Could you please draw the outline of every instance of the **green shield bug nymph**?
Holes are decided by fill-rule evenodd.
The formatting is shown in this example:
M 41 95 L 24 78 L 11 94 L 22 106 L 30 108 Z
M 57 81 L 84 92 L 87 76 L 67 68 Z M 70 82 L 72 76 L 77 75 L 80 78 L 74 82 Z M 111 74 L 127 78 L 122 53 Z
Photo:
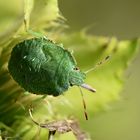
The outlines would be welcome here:
M 88 86 L 89 85 L 84 84 L 84 80 L 86 77 L 85 73 L 81 72 L 77 67 L 76 61 L 70 52 L 52 41 L 46 38 L 33 38 L 31 39 L 25 40 L 22 42 L 18 44 L 13 48 L 9 62 L 8 68 L 10 73 L 15 81 L 22 87 L 27 91 L 37 94 L 58 96 L 67 90 L 68 90 L 69 86 L 78 85 L 76 86 L 81 86 L 90 90 L 94 92 L 95 90 Z
M 85 73 L 79 70 L 77 67 L 76 61 L 70 52 L 59 45 L 50 40 L 45 37 L 40 37 L 38 38 L 34 38 L 22 41 L 15 46 L 12 51 L 8 66 L 9 71 L 15 81 L 22 87 L 27 91 L 36 94 L 57 96 L 68 90 L 69 87 L 74 85 L 83 87 L 95 93 L 95 89 L 84 83 L 84 81 L 86 77 L 86 71 Z M 83 99 L 84 108 L 86 109 L 85 104 Z

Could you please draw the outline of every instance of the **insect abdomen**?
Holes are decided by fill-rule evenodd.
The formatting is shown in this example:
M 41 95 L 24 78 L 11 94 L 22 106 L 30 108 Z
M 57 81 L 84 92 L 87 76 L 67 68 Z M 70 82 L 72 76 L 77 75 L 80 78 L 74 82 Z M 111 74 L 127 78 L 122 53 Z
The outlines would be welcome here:
M 11 74 L 15 80 L 16 81 L 26 90 L 33 93 L 38 94 L 47 94 L 56 96 L 62 93 L 67 90 L 69 86 L 68 80 L 68 71 L 63 71 L 61 72 L 60 68 L 64 68 L 59 66 L 64 64 L 62 64 L 62 59 L 65 55 L 65 50 L 54 43 L 46 39 L 42 38 L 35 38 L 33 39 L 26 40 L 16 45 L 13 50 L 11 54 L 11 56 L 8 67 Z M 62 82 L 61 81 L 61 80 L 62 79 L 58 77 L 63 77 L 62 80 L 66 80 Z

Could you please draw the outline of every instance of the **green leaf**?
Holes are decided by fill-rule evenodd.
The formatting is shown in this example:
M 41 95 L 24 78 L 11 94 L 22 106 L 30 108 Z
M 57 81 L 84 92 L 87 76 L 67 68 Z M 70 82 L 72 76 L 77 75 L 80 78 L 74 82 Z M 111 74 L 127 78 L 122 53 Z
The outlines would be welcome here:
M 58 20 L 56 19 L 62 16 L 59 15 L 58 2 L 57 0 L 34 0 L 34 7 L 30 16 L 31 16 L 30 21 L 30 28 L 36 31 L 39 30 L 50 27 L 52 25 L 53 25 L 55 20 Z
M 24 20 L 26 25 L 26 29 L 30 28 L 29 27 L 30 17 L 32 10 L 34 6 L 34 0 L 24 0 Z
M 124 73 L 131 61 L 130 60 L 135 56 L 138 51 L 139 46 L 138 39 L 122 41 L 119 41 L 115 38 L 110 38 L 101 37 L 89 36 L 83 33 L 73 33 L 67 37 L 66 35 L 62 37 L 61 41 L 65 44 L 63 45 L 74 50 L 74 55 L 75 56 L 80 68 L 86 71 L 100 62 L 107 56 L 111 56 L 109 60 L 103 64 L 94 71 L 87 74 L 87 78 L 86 82 L 95 88 L 96 88 L 97 92 L 96 94 L 89 93 L 88 91 L 84 90 L 83 91 L 85 96 L 85 100 L 87 100 L 88 108 L 92 112 L 97 111 L 101 109 L 105 109 L 106 107 L 106 103 L 108 103 L 112 101 L 120 98 L 119 94 L 122 89 L 124 81 Z M 78 104 L 76 99 L 76 103 L 75 107 Z M 75 92 L 77 91 L 73 91 L 71 92 Z M 72 95 L 75 96 L 77 95 Z

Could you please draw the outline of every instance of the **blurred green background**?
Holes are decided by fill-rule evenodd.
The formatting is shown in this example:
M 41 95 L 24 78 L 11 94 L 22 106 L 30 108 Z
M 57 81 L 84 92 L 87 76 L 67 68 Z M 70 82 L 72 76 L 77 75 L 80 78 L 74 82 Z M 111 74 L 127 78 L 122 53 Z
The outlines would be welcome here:
M 67 24 L 69 25 L 71 30 L 76 31 L 91 25 L 93 26 L 88 30 L 91 34 L 102 36 L 107 36 L 111 37 L 114 36 L 120 39 L 132 39 L 136 37 L 139 37 L 140 33 L 139 29 L 140 21 L 140 7 L 139 9 L 140 1 L 138 0 L 122 0 L 124 1 L 118 0 L 119 1 L 107 0 L 106 1 L 100 0 L 59 0 L 59 6 L 62 13 L 67 20 Z M 105 112 L 96 113 L 93 119 L 93 130 L 92 130 L 95 140 L 136 140 L 140 139 L 140 132 L 139 134 L 140 126 L 140 112 L 139 108 L 140 104 L 139 102 L 140 94 L 139 95 L 140 89 L 139 85 L 140 81 L 140 73 L 139 75 L 140 67 L 140 54 L 139 54 L 127 71 L 125 75 L 126 75 L 126 81 L 124 89 L 121 95 L 121 100 L 111 104 L 109 111 Z M 0 13 L 0 20 L 1 18 L 0 25 L 1 23 L 0 30 L 2 32 L 8 27 L 12 26 L 13 20 L 21 16 L 23 8 L 22 6 L 22 2 L 17 3 L 17 5 L 12 5 L 16 9 L 11 11 L 7 7 L 6 9 L 2 8 L 7 4 L 9 7 L 8 2 L 10 0 L 0 1 L 0 8 L 4 9 Z M 10 23 L 6 27 L 5 23 Z M 6 19 L 12 22 L 7 22 Z M 13 16 L 15 13 L 15 17 Z M 12 14 L 12 20 L 11 17 Z
M 93 24 L 92 29 L 91 27 L 90 32 L 96 35 L 103 36 L 103 35 L 108 36 L 115 36 L 120 39 L 131 39 L 140 36 L 140 1 L 138 0 L 85 0 L 59 0 L 59 5 L 60 9 L 65 17 L 67 18 L 67 22 L 72 30 L 78 30 L 83 28 L 86 26 Z M 140 104 L 140 64 L 140 54 L 133 62 L 126 73 L 126 83 L 121 95 L 121 100 L 115 103 L 111 104 L 111 108 L 110 111 L 101 113 L 95 116 L 94 121 L 93 119 L 94 130 L 92 130 L 95 136 L 95 140 L 136 140 L 140 139 L 140 108 L 139 110 Z
M 138 0 L 110 0 L 69 0 L 71 1 L 65 0 L 59 0 L 59 6 L 62 13 L 68 20 L 68 24 L 69 24 L 71 29 L 76 30 L 78 30 L 86 26 L 93 24 L 92 33 L 103 36 L 103 35 L 112 36 L 117 36 L 118 38 L 125 39 L 129 39 L 140 36 L 139 26 L 140 24 L 140 7 L 139 9 L 140 1 Z

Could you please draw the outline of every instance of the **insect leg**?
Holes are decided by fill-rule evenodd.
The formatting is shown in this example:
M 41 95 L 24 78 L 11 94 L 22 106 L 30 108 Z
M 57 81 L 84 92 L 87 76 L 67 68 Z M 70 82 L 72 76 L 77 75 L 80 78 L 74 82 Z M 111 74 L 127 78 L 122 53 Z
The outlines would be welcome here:
M 52 131 L 49 131 L 48 140 L 53 140 L 53 136 L 55 135 L 56 130 Z
M 88 120 L 88 116 L 86 108 L 86 105 L 83 94 L 82 89 L 79 87 L 82 98 L 83 105 L 84 109 L 84 113 L 86 120 Z

